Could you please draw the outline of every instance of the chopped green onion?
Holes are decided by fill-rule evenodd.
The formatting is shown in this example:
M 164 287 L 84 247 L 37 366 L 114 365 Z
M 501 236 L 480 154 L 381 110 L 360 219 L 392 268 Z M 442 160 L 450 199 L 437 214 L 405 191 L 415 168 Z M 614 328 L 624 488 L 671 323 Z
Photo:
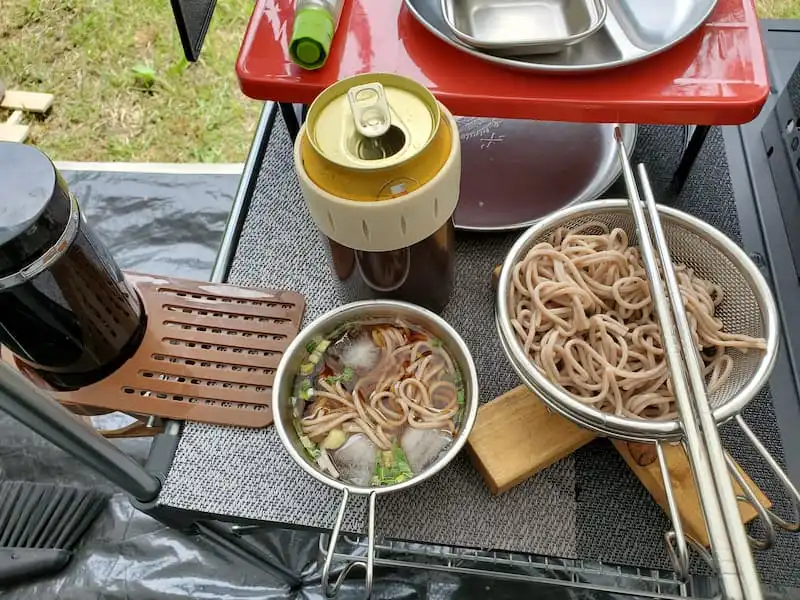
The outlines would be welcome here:
M 459 389 L 457 392 L 457 401 L 459 405 L 464 405 L 465 403 L 465 394 L 463 389 Z
M 393 449 L 394 461 L 395 459 L 395 465 L 401 473 L 405 475 L 409 478 L 413 475 L 413 473 L 409 464 L 406 456 L 404 452 L 400 446 L 394 446 Z
M 322 357 L 322 354 L 317 351 L 319 350 L 315 350 L 308 358 L 309 362 L 315 365 L 319 363 Z
M 301 375 L 309 375 L 313 372 L 315 364 L 311 363 L 303 363 L 300 367 L 299 371 Z
M 306 351 L 310 354 L 314 352 L 320 345 L 324 343 L 322 336 L 316 336 L 307 343 L 305 347 Z
M 433 347 L 437 348 L 442 346 L 442 341 L 437 338 L 432 338 L 430 341 L 430 345 Z
M 400 483 L 409 480 L 413 474 L 404 452 L 399 446 L 393 446 L 391 450 L 381 452 L 376 463 L 376 471 L 371 481 L 371 485 L 388 485 Z
M 307 436 L 303 433 L 301 424 L 297 418 L 293 418 L 293 426 L 303 447 L 308 455 L 315 461 L 320 456 L 320 451 L 316 444 Z
M 304 379 L 301 383 L 299 389 L 299 397 L 303 400 L 308 400 L 314 395 L 314 391 L 310 379 Z
M 342 372 L 338 375 L 332 375 L 325 378 L 326 382 L 330 385 L 334 385 L 339 382 L 348 382 L 353 380 L 355 376 L 355 372 L 353 368 L 348 366 L 344 368 Z
M 320 354 L 325 352 L 330 345 L 331 342 L 328 340 L 324 340 L 320 341 L 316 349 L 316 351 L 320 353 Z
M 305 435 L 300 437 L 300 441 L 306 451 L 312 459 L 316 460 L 320 455 L 320 451 L 316 444 L 309 438 Z
M 346 433 L 341 429 L 336 428 L 330 431 L 321 445 L 323 449 L 331 450 L 335 450 L 341 447 L 347 439 Z

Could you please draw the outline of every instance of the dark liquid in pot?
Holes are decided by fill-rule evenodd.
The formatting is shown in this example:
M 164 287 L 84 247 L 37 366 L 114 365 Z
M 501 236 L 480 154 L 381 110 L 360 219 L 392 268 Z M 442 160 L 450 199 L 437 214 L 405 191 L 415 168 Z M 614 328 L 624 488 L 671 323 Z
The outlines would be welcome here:
M 76 238 L 64 255 L 47 270 L 24 283 L 0 293 L 0 340 L 33 370 L 35 374 L 56 390 L 76 389 L 96 382 L 109 375 L 134 354 L 144 334 L 146 322 L 138 295 L 124 278 L 117 265 L 95 233 L 81 220 Z
M 447 303 L 453 287 L 455 254 L 455 231 L 451 218 L 442 227 L 429 237 L 407 248 L 383 252 L 369 252 L 353 250 L 328 238 L 335 273 L 344 284 L 346 292 L 351 300 L 383 298 L 407 301 L 424 307 L 436 312 L 441 312 Z

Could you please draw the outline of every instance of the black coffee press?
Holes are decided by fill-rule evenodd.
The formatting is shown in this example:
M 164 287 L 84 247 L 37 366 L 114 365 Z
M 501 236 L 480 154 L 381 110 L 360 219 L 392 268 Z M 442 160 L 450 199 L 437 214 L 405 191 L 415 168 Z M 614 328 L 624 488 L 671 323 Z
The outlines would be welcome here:
M 56 390 L 62 391 L 80 388 L 106 377 L 132 356 L 142 339 L 146 326 L 145 316 L 139 296 L 129 284 L 104 245 L 88 225 L 62 177 L 47 156 L 31 146 L 0 142 L 0 343 L 10 349 L 23 364 Z

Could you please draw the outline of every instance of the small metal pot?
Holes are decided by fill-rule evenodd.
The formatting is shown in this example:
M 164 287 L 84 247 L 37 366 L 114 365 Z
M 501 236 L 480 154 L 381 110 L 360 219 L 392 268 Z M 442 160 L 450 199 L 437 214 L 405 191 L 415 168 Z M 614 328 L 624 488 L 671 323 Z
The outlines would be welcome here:
M 351 303 L 335 309 L 318 318 L 302 330 L 286 351 L 278 367 L 273 386 L 272 407 L 275 427 L 283 445 L 293 460 L 307 473 L 319 481 L 342 492 L 342 499 L 330 539 L 322 575 L 322 583 L 326 596 L 330 597 L 336 594 L 343 580 L 354 566 L 365 568 L 366 590 L 365 594 L 368 598 L 372 591 L 374 559 L 376 498 L 379 494 L 397 492 L 415 485 L 433 476 L 454 459 L 466 442 L 474 423 L 479 403 L 477 372 L 468 347 L 458 333 L 444 320 L 432 312 L 418 306 L 400 301 L 378 300 Z M 355 320 L 380 317 L 402 318 L 425 329 L 440 340 L 460 369 L 464 386 L 465 412 L 460 429 L 447 451 L 424 471 L 399 484 L 379 487 L 364 487 L 348 484 L 323 473 L 304 451 L 292 424 L 293 408 L 290 401 L 295 377 L 306 354 L 306 346 L 315 336 L 328 334 L 342 324 Z M 331 587 L 329 580 L 335 546 L 338 539 L 349 499 L 351 494 L 368 496 L 368 549 L 366 561 L 349 563 Z

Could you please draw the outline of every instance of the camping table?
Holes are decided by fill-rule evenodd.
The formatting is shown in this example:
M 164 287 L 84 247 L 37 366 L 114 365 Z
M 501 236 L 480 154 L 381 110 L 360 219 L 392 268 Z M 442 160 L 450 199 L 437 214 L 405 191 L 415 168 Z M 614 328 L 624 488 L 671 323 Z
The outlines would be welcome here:
M 292 254 L 292 234 L 284 236 L 272 224 L 273 219 L 287 219 L 286 226 L 296 236 L 314 236 L 313 226 L 289 204 L 300 200 L 296 186 L 287 188 L 281 174 L 291 170 L 290 138 L 297 133 L 296 114 L 290 103 L 308 104 L 327 85 L 351 74 L 372 70 L 397 72 L 420 79 L 457 115 L 590 121 L 686 124 L 737 124 L 754 118 L 770 91 L 755 13 L 749 0 L 722 0 L 712 20 L 696 35 L 673 50 L 640 65 L 591 77 L 545 77 L 500 70 L 458 53 L 426 33 L 396 1 L 349 3 L 328 66 L 317 72 L 303 74 L 290 65 L 284 52 L 291 1 L 257 3 L 237 65 L 243 91 L 254 98 L 281 103 L 286 128 L 277 126 L 269 139 L 276 111 L 270 101 L 265 109 L 245 171 L 240 198 L 232 215 L 214 275 L 218 278 L 263 285 L 298 285 L 309 297 L 310 318 L 333 306 L 338 300 L 326 285 L 313 285 L 283 270 L 289 265 L 298 272 L 314 267 L 305 261 L 317 256 L 305 240 Z M 163 519 L 188 523 L 216 518 L 235 523 L 271 522 L 280 526 L 330 528 L 335 501 L 329 492 L 307 485 L 277 444 L 274 433 L 232 432 L 209 426 L 188 424 L 181 435 L 162 441 L 169 459 L 174 455 L 159 502 L 146 508 Z M 525 554 L 452 549 L 457 546 L 503 547 L 492 527 L 492 504 L 477 506 L 489 524 L 484 545 L 463 532 L 439 531 L 406 534 L 403 523 L 385 521 L 379 514 L 379 531 L 389 537 L 436 542 L 439 547 L 382 544 L 384 563 L 425 564 L 434 569 L 452 569 L 456 564 L 470 572 L 494 573 L 514 571 L 513 577 L 542 581 L 568 578 L 572 584 L 616 590 L 632 580 L 643 593 L 680 594 L 680 586 L 662 570 L 609 568 L 599 562 L 556 559 Z M 736 236 L 735 214 L 713 215 L 713 198 L 705 216 Z M 442 489 L 457 490 L 466 467 L 463 463 L 438 482 Z M 513 378 L 501 374 L 488 385 L 484 400 L 514 385 Z M 477 355 L 480 370 L 496 370 L 498 356 Z M 732 190 L 721 183 L 715 197 L 731 206 Z M 446 315 L 464 333 L 465 317 L 454 308 Z M 491 239 L 484 244 L 500 258 L 505 242 Z M 351 515 L 345 527 L 357 532 L 364 523 Z M 557 470 L 539 484 L 559 487 Z M 484 241 L 472 237 L 461 246 L 473 250 Z M 689 205 L 704 193 L 694 188 Z M 480 295 L 480 284 L 464 293 Z M 718 139 L 713 152 L 724 155 Z M 275 244 L 286 244 L 286 251 L 276 250 Z M 530 485 L 519 493 L 536 493 Z M 703 581 L 693 592 L 702 593 Z
M 294 0 L 258 0 L 248 26 L 236 67 L 243 92 L 253 99 L 279 102 L 292 137 L 300 126 L 289 103 L 308 104 L 327 86 L 346 77 L 365 72 L 393 72 L 423 82 L 455 115 L 582 122 L 618 122 L 698 125 L 674 176 L 673 187 L 680 190 L 707 134 L 709 125 L 740 124 L 754 119 L 764 103 L 769 89 L 765 60 L 755 11 L 751 0 L 720 0 L 712 17 L 696 34 L 667 52 L 629 67 L 585 75 L 543 75 L 503 68 L 463 53 L 434 37 L 408 11 L 401 0 L 347 0 L 326 66 L 315 72 L 302 71 L 291 62 L 287 54 Z
M 711 20 L 687 41 L 655 58 L 624 69 L 586 76 L 554 77 L 501 69 L 454 50 L 428 33 L 397 0 L 348 1 L 327 65 L 317 72 L 304 72 L 293 66 L 286 54 L 293 0 L 257 0 L 236 65 L 241 87 L 247 96 L 267 102 L 258 129 L 213 277 L 227 280 L 236 253 L 245 253 L 252 262 L 252 246 L 266 241 L 256 239 L 259 220 L 276 207 L 263 205 L 263 180 L 271 165 L 263 164 L 276 114 L 273 102 L 277 102 L 290 140 L 297 134 L 300 122 L 292 104 L 309 104 L 325 87 L 343 78 L 362 72 L 396 72 L 424 83 L 456 115 L 589 122 L 623 122 L 686 125 L 700 124 L 674 172 L 673 189 L 681 188 L 712 124 L 741 124 L 756 117 L 770 92 L 757 18 L 750 0 L 721 0 Z M 237 499 L 244 490 L 253 490 L 240 458 L 230 457 L 235 466 L 228 470 L 206 452 L 241 453 L 243 448 L 225 448 L 237 434 L 220 434 L 217 428 L 192 424 L 182 435 L 160 439 L 152 456 L 176 454 L 175 468 L 168 471 L 162 500 L 149 506 L 151 513 L 183 524 L 201 521 L 208 528 L 208 517 L 239 523 L 268 521 L 290 527 L 329 527 L 332 506 L 320 506 L 319 498 L 298 498 L 284 478 L 298 475 L 284 469 L 288 457 L 267 461 L 271 469 L 280 464 L 275 484 L 279 490 L 259 498 Z M 196 466 L 208 461 L 209 467 L 225 469 L 213 477 L 219 487 L 207 502 L 187 488 Z M 680 593 L 673 579 L 663 572 L 634 569 L 626 574 L 650 592 Z M 275 286 L 287 280 L 287 276 L 260 275 L 240 265 L 234 281 Z M 478 570 L 500 571 L 518 566 L 513 558 L 505 562 L 494 553 L 474 554 Z M 296 502 L 307 502 L 323 516 L 310 517 L 306 508 L 268 510 L 263 507 L 294 493 Z M 246 539 L 216 524 L 211 534 L 235 548 L 247 543 Z M 559 571 L 550 571 L 547 560 L 528 557 L 527 566 L 548 566 L 533 578 L 557 579 Z M 309 298 L 309 313 L 315 316 L 335 303 L 326 289 L 324 301 Z M 587 578 L 584 561 L 565 562 L 560 572 Z M 282 452 L 275 444 L 242 432 L 265 453 Z M 242 234 L 249 212 L 255 224 Z M 345 525 L 356 531 L 360 525 L 357 517 Z M 245 554 L 254 562 L 257 552 L 251 546 Z M 285 171 L 288 164 L 273 164 L 276 172 Z M 252 209 L 263 216 L 257 217 L 249 210 L 251 202 L 262 203 Z M 595 588 L 609 583 L 594 578 Z M 417 562 L 431 562 L 427 552 Z M 298 269 L 304 268 L 297 260 L 288 262 Z M 464 554 L 454 550 L 453 556 L 463 559 Z M 435 537 L 438 542 L 448 541 L 446 536 Z M 276 143 L 288 150 L 285 140 Z M 458 545 L 458 534 L 450 544 Z M 268 243 L 282 243 L 271 237 Z

